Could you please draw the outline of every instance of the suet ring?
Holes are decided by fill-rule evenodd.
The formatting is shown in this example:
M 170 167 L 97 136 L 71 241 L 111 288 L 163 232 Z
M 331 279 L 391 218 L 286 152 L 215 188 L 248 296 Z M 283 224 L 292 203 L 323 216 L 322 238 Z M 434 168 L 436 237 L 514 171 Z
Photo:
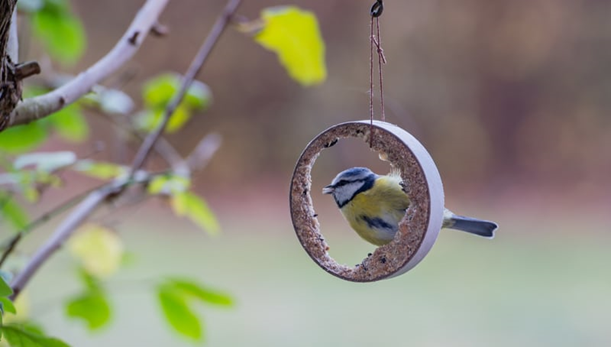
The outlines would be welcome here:
M 298 160 L 292 177 L 290 189 L 290 206 L 293 225 L 299 241 L 312 259 L 327 272 L 342 279 L 357 282 L 372 282 L 401 275 L 416 266 L 428 253 L 436 240 L 442 225 L 444 206 L 444 194 L 440 175 L 431 157 L 422 144 L 406 131 L 395 125 L 380 121 L 373 121 L 373 127 L 369 120 L 340 123 L 327 129 L 314 138 L 306 147 Z M 311 170 L 317 158 L 324 149 L 331 147 L 343 138 L 360 138 L 369 144 L 372 130 L 374 134 L 371 149 L 377 152 L 395 168 L 399 170 L 404 181 L 406 192 L 410 196 L 411 204 L 399 226 L 399 231 L 393 241 L 378 248 L 354 267 L 339 264 L 328 253 L 329 248 L 321 231 L 313 205 L 311 195 Z

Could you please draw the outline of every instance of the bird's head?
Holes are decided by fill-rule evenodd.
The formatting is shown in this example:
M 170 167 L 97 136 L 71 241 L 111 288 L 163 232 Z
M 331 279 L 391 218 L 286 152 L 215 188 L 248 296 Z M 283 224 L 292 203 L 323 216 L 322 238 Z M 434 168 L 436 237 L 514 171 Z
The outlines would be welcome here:
M 378 176 L 369 169 L 362 167 L 355 167 L 341 172 L 334 178 L 330 185 L 325 186 L 322 190 L 323 194 L 332 194 L 339 208 L 341 208 L 353 199 L 356 195 L 373 187 L 374 183 Z

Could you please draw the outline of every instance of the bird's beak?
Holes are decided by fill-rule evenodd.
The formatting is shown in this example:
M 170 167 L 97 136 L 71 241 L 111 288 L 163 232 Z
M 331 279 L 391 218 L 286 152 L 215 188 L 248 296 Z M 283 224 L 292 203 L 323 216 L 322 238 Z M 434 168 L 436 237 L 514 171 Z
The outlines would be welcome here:
M 323 194 L 331 194 L 333 193 L 335 189 L 332 185 L 327 185 L 329 186 L 325 186 L 322 191 Z

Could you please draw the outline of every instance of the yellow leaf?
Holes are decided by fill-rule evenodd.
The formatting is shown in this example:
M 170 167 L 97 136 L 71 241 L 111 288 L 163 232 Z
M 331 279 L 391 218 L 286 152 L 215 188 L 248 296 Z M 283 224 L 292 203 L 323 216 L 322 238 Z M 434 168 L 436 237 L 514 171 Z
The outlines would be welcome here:
M 15 314 L 6 311 L 2 319 L 4 324 L 13 323 L 20 323 L 27 322 L 30 317 L 30 300 L 29 295 L 27 291 L 22 291 L 14 302 L 15 309 L 17 313 Z
M 103 180 L 116 178 L 125 174 L 126 174 L 127 170 L 125 167 L 115 164 L 107 162 L 94 161 L 86 159 L 80 161 L 74 165 L 73 169 L 94 178 L 103 179 Z
M 158 194 L 165 193 L 164 189 L 167 183 L 170 179 L 169 177 L 162 175 L 161 176 L 157 176 L 152 179 L 149 184 L 147 188 L 148 193 L 151 194 Z
M 323 82 L 326 78 L 325 47 L 315 15 L 309 11 L 302 10 L 294 6 L 284 6 L 264 9 L 261 15 L 264 25 L 263 29 L 255 36 L 255 40 L 264 47 L 276 53 L 281 63 L 286 69 L 291 77 L 304 86 L 309 86 Z
M 70 251 L 74 257 L 80 260 L 87 272 L 96 277 L 101 278 L 106 278 L 115 273 L 121 264 L 124 252 L 123 243 L 116 233 L 105 227 L 90 223 L 81 227 L 79 231 L 69 240 L 68 245 Z
M 173 195 L 170 201 L 171 206 L 175 214 L 180 217 L 183 217 L 187 215 L 187 199 L 185 194 L 183 193 L 179 193 L 174 195 Z
M 192 114 L 185 106 L 179 105 L 174 112 L 168 121 L 167 125 L 165 130 L 169 133 L 174 133 L 181 129 L 191 117 Z
M 148 186 L 147 190 L 149 194 L 173 194 L 182 192 L 186 190 L 190 185 L 190 179 L 179 175 L 161 175 L 152 179 Z
M 36 188 L 31 186 L 28 186 L 23 188 L 23 195 L 28 202 L 32 203 L 37 202 L 40 196 L 39 192 Z
M 217 234 L 220 230 L 220 226 L 214 214 L 203 199 L 190 192 L 189 191 L 176 193 L 172 196 L 170 203 L 176 215 L 188 217 L 194 223 L 204 230 L 213 235 Z
M 161 123 L 166 110 L 161 108 L 154 110 L 146 110 L 139 113 L 136 117 L 136 122 L 139 127 L 140 128 L 145 131 L 150 132 L 154 131 Z M 181 129 L 188 121 L 192 117 L 192 112 L 183 102 L 177 107 L 166 125 L 165 130 L 169 133 L 174 133 Z

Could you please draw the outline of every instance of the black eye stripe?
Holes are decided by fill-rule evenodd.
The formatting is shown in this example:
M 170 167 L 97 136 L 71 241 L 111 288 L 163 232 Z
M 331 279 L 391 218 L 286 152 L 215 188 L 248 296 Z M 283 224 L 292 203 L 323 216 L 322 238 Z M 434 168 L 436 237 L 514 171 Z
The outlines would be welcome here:
M 338 182 L 333 186 L 338 187 L 339 187 L 347 185 L 347 184 L 355 182 L 356 181 L 352 181 L 342 180 Z
M 335 188 L 343 186 L 353 183 L 357 183 L 366 181 L 366 179 L 359 178 L 361 179 L 355 179 L 351 180 L 343 179 L 337 182 L 334 186 Z
M 354 197 L 360 193 L 368 190 L 372 188 L 376 179 L 376 175 L 371 174 L 363 179 L 358 179 L 354 181 L 347 181 L 343 179 L 336 183 L 335 188 L 343 186 L 348 184 L 360 182 L 362 184 L 352 195 L 349 199 L 339 201 L 336 196 L 336 202 L 339 208 L 341 208 L 351 201 Z

